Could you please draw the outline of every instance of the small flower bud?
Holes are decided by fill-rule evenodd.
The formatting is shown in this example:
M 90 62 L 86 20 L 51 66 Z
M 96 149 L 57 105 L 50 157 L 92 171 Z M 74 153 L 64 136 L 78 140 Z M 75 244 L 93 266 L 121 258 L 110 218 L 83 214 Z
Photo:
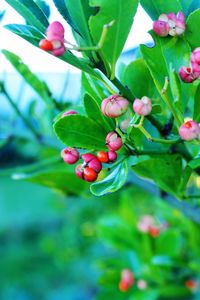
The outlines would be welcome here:
M 109 150 L 114 151 L 115 151 L 119 150 L 122 146 L 123 145 L 122 140 L 117 134 L 118 133 L 112 132 L 110 132 L 106 137 L 106 144 L 109 149 Z
M 153 30 L 158 36 L 165 37 L 169 34 L 170 27 L 168 23 L 168 22 L 163 21 L 159 20 L 155 21 L 154 20 L 153 26 Z
M 61 151 L 61 157 L 63 158 L 64 162 L 68 164 L 72 164 L 76 163 L 79 159 L 80 156 L 78 151 L 74 148 L 69 148 L 71 147 L 67 148 L 66 148 Z
M 96 173 L 99 173 L 101 171 L 102 167 L 102 165 L 98 158 L 94 155 L 89 153 L 82 155 L 82 157 L 85 163 L 88 167 L 93 169 Z
M 155 222 L 154 218 L 150 215 L 143 215 L 140 219 L 137 224 L 137 227 L 139 231 L 145 233 L 149 232 L 149 229 Z
M 108 154 L 109 162 L 113 163 L 114 162 L 117 160 L 117 153 L 114 151 L 110 151 L 112 150 L 108 151 Z
M 179 75 L 183 82 L 184 81 L 186 83 L 191 83 L 195 80 L 193 75 L 192 70 L 191 68 L 188 68 L 184 66 L 182 66 L 179 70 Z
M 128 107 L 128 100 L 119 95 L 113 95 L 103 100 L 101 104 L 101 110 L 104 115 L 112 118 L 116 118 L 122 115 L 127 111 Z
M 63 117 L 71 115 L 77 114 L 77 112 L 73 110 L 69 110 L 71 111 L 67 111 L 62 114 L 62 118 Z
M 200 128 L 199 124 L 192 120 L 190 120 L 181 125 L 181 127 L 179 129 L 179 134 L 182 139 L 188 141 L 199 138 L 200 134 Z
M 142 115 L 145 116 L 149 114 L 150 114 L 150 113 L 152 109 L 152 103 L 151 99 L 145 96 L 140 100 L 141 99 L 135 99 L 134 103 L 133 104 L 133 108 L 134 112 L 138 114 L 138 115 Z

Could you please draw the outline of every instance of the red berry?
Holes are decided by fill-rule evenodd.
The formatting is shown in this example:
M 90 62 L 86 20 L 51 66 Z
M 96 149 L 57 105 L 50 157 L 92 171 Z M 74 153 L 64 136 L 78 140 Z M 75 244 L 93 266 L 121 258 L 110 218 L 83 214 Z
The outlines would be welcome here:
M 155 227 L 151 227 L 150 226 L 149 231 L 150 236 L 155 238 L 155 237 L 159 236 L 160 232 L 161 231 L 157 228 Z
M 53 46 L 51 42 L 46 39 L 42 39 L 39 44 L 39 46 L 42 50 L 47 51 L 52 51 L 53 50 Z
M 97 154 L 97 157 L 99 160 L 100 161 L 103 163 L 107 163 L 109 160 L 108 153 L 103 151 L 99 151 Z
M 89 167 L 85 167 L 84 170 L 83 174 L 84 180 L 89 181 L 87 182 L 92 182 L 96 180 L 97 178 L 97 173 L 94 171 L 95 170 Z
M 109 162 L 111 162 L 111 163 L 115 161 L 116 161 L 117 157 L 117 153 L 114 151 L 110 150 L 109 152 L 108 150 L 108 154 Z
M 185 286 L 190 289 L 193 289 L 197 287 L 197 285 L 196 281 L 192 280 L 188 280 L 185 282 Z
M 71 148 L 70 147 L 63 149 L 61 152 L 61 156 L 63 159 L 65 163 L 72 164 L 76 163 L 79 159 L 80 156 L 78 151 L 74 148 Z
M 119 283 L 119 290 L 122 292 L 126 292 L 129 288 L 130 286 L 128 282 L 123 280 L 122 279 Z

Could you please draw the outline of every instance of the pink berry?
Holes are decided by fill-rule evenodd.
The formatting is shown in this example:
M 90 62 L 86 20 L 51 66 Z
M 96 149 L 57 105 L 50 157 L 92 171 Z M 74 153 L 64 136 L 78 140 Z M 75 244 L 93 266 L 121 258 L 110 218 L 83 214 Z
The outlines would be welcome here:
M 168 23 L 164 21 L 158 20 L 156 21 L 154 21 L 153 26 L 153 31 L 159 36 L 164 37 L 168 35 L 169 33 L 170 28 Z
M 140 100 L 141 99 L 135 99 L 134 103 L 133 104 L 133 109 L 136 114 L 145 116 L 151 113 L 152 107 L 152 103 L 151 99 L 145 96 Z
M 95 172 L 98 173 L 101 171 L 102 167 L 102 165 L 98 158 L 94 155 L 89 153 L 82 155 L 82 157 L 86 165 L 90 168 L 94 169 Z
M 114 151 L 110 151 L 112 150 L 108 151 L 108 158 L 110 163 L 112 163 L 116 161 L 117 157 L 117 153 Z
M 55 21 L 49 25 L 46 31 L 47 38 L 49 33 L 50 35 L 50 33 L 56 35 L 60 36 L 58 37 L 63 37 L 65 32 L 65 30 L 63 26 L 60 22 L 56 21 Z
M 121 276 L 121 280 L 122 280 L 128 284 L 129 286 L 133 285 L 133 284 L 135 280 L 133 274 L 133 272 L 132 271 L 128 269 L 124 269 L 123 271 L 122 269 Z
M 200 65 L 194 62 L 191 62 L 192 75 L 194 79 L 198 79 L 200 76 Z
M 200 47 L 197 48 L 192 52 L 191 57 L 191 63 L 195 63 L 199 65 L 200 65 Z
M 179 129 L 179 134 L 182 139 L 188 141 L 198 138 L 199 138 L 200 134 L 200 128 L 199 124 L 192 120 L 190 120 L 181 125 L 181 127 Z
M 112 118 L 116 118 L 122 115 L 127 111 L 128 107 L 128 100 L 119 95 L 113 95 L 103 100 L 101 106 L 101 110 L 104 115 Z
M 72 110 L 68 111 L 67 111 L 62 114 L 62 118 L 63 117 L 71 115 L 78 114 L 76 111 Z
M 109 150 L 114 151 L 115 151 L 119 150 L 122 146 L 123 145 L 122 140 L 117 134 L 116 132 L 110 132 L 106 137 L 106 144 L 109 149 Z
M 147 282 L 145 280 L 141 279 L 139 281 L 138 279 L 137 286 L 139 290 L 145 290 L 147 287 Z
M 82 164 L 80 164 L 76 166 L 76 171 L 75 169 L 76 176 L 82 179 L 84 179 L 83 176 L 83 174 L 84 168 Z
M 74 148 L 69 148 L 71 147 L 67 148 L 66 148 L 61 151 L 61 156 L 63 159 L 65 163 L 72 164 L 76 163 L 79 159 L 80 156 L 78 151 Z
M 193 76 L 192 69 L 184 66 L 182 66 L 179 70 L 179 75 L 183 82 L 184 81 L 186 83 L 191 83 L 195 80 Z
M 52 50 L 51 53 L 55 56 L 62 56 L 65 52 L 65 47 L 63 46 L 57 49 Z

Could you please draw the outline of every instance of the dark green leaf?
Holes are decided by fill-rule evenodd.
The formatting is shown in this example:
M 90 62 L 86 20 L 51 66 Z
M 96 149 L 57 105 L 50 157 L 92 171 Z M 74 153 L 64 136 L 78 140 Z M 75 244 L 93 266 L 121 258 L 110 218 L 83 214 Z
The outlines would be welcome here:
M 29 24 L 35 27 L 39 30 L 43 32 L 45 31 L 48 26 L 49 23 L 48 20 L 45 15 L 36 3 L 32 0 L 6 0 L 6 2 L 12 6 L 26 21 Z
M 147 158 L 146 161 L 140 162 L 139 163 L 132 166 L 133 171 L 140 176 L 153 180 L 159 187 L 165 191 L 176 195 L 177 192 L 179 187 L 181 178 L 182 170 L 182 161 L 180 156 L 176 155 L 161 155 L 163 156 L 158 156 L 154 158 Z M 176 174 L 176 176 L 173 175 Z
M 200 43 L 199 27 L 200 21 L 200 9 L 198 9 L 196 10 L 190 14 L 187 20 L 186 27 L 187 29 L 185 33 L 185 36 L 189 43 L 193 50 L 194 49 L 197 47 L 199 47 Z
M 36 3 L 40 8 L 48 19 L 50 16 L 50 7 L 47 3 L 46 1 L 42 0 L 37 0 L 35 1 Z
M 125 159 L 124 161 L 111 170 L 113 171 L 106 177 L 106 178 L 101 181 L 93 183 L 90 187 L 91 192 L 95 195 L 97 196 L 101 196 L 110 193 L 112 193 L 120 189 L 124 184 L 127 178 L 128 174 L 128 167 L 127 162 Z
M 193 118 L 196 122 L 200 123 L 200 84 L 199 84 L 196 91 L 194 99 L 194 107 Z
M 72 28 L 78 33 L 79 33 L 78 29 L 76 25 L 70 15 L 66 5 L 65 2 L 65 0 L 53 0 L 54 3 L 59 12 Z
M 54 129 L 57 136 L 63 143 L 69 146 L 73 147 L 91 149 L 100 150 L 105 149 L 105 143 L 106 131 L 95 122 L 91 119 L 84 116 L 78 115 L 71 115 L 62 118 L 57 121 L 54 125 Z
M 165 14 L 172 12 L 176 13 L 182 9 L 182 8 L 178 0 L 169 1 L 163 0 L 141 0 L 140 2 L 143 7 L 152 19 L 154 20 L 158 19 L 159 16 L 164 13 Z
M 90 0 L 90 5 L 94 7 L 98 7 L 100 9 L 96 15 L 91 17 L 89 22 L 91 33 L 95 43 L 98 44 L 104 25 L 108 24 L 112 21 L 115 21 L 113 25 L 109 30 L 104 44 L 102 48 L 99 52 L 102 59 L 105 63 L 109 63 L 111 68 L 111 77 L 114 78 L 115 74 L 115 68 L 116 62 L 121 53 L 132 25 L 133 19 L 137 9 L 138 4 L 138 0 L 108 0 Z

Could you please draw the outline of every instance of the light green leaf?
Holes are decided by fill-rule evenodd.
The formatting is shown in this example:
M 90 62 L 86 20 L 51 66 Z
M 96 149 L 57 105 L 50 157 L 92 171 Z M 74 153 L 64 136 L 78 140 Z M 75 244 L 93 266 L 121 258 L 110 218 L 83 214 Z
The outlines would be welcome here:
M 36 3 L 32 0 L 6 0 L 6 2 L 12 6 L 26 21 L 29 24 L 35 27 L 39 30 L 43 32 L 45 31 L 48 26 L 49 23 L 47 18 L 43 12 Z
M 101 196 L 110 193 L 112 193 L 120 189 L 124 184 L 127 178 L 128 174 L 128 167 L 127 162 L 125 159 L 124 161 L 113 168 L 111 173 L 105 178 L 101 181 L 93 183 L 90 187 L 91 192 L 96 196 Z
M 54 125 L 54 129 L 57 136 L 63 143 L 69 146 L 74 147 L 88 149 L 102 150 L 105 149 L 105 142 L 106 132 L 103 127 L 100 127 L 96 122 L 91 119 L 84 116 L 78 115 L 71 115 L 59 119 Z
M 90 0 L 90 5 L 93 7 L 98 7 L 99 9 L 98 13 L 90 18 L 89 23 L 90 28 L 93 39 L 96 44 L 98 43 L 103 29 L 103 26 L 110 23 L 111 21 L 115 21 L 111 28 L 110 27 L 104 44 L 102 48 L 99 52 L 100 55 L 105 64 L 109 63 L 111 70 L 111 78 L 114 78 L 115 74 L 115 68 L 116 62 L 121 53 L 127 38 L 132 25 L 134 16 L 136 12 L 138 4 L 138 0 L 101 0 Z
M 189 15 L 188 20 L 187 18 L 186 29 L 185 36 L 187 40 L 192 48 L 193 49 L 200 46 L 200 37 L 199 33 L 200 15 L 200 9 L 197 9 Z
M 140 58 L 129 64 L 126 68 L 124 72 L 123 79 L 124 77 L 123 83 L 128 86 L 131 91 L 134 95 L 135 97 L 140 98 L 144 96 L 153 97 L 153 96 L 155 92 L 155 88 L 154 83 L 148 68 L 147 67 L 143 59 L 141 58 Z

